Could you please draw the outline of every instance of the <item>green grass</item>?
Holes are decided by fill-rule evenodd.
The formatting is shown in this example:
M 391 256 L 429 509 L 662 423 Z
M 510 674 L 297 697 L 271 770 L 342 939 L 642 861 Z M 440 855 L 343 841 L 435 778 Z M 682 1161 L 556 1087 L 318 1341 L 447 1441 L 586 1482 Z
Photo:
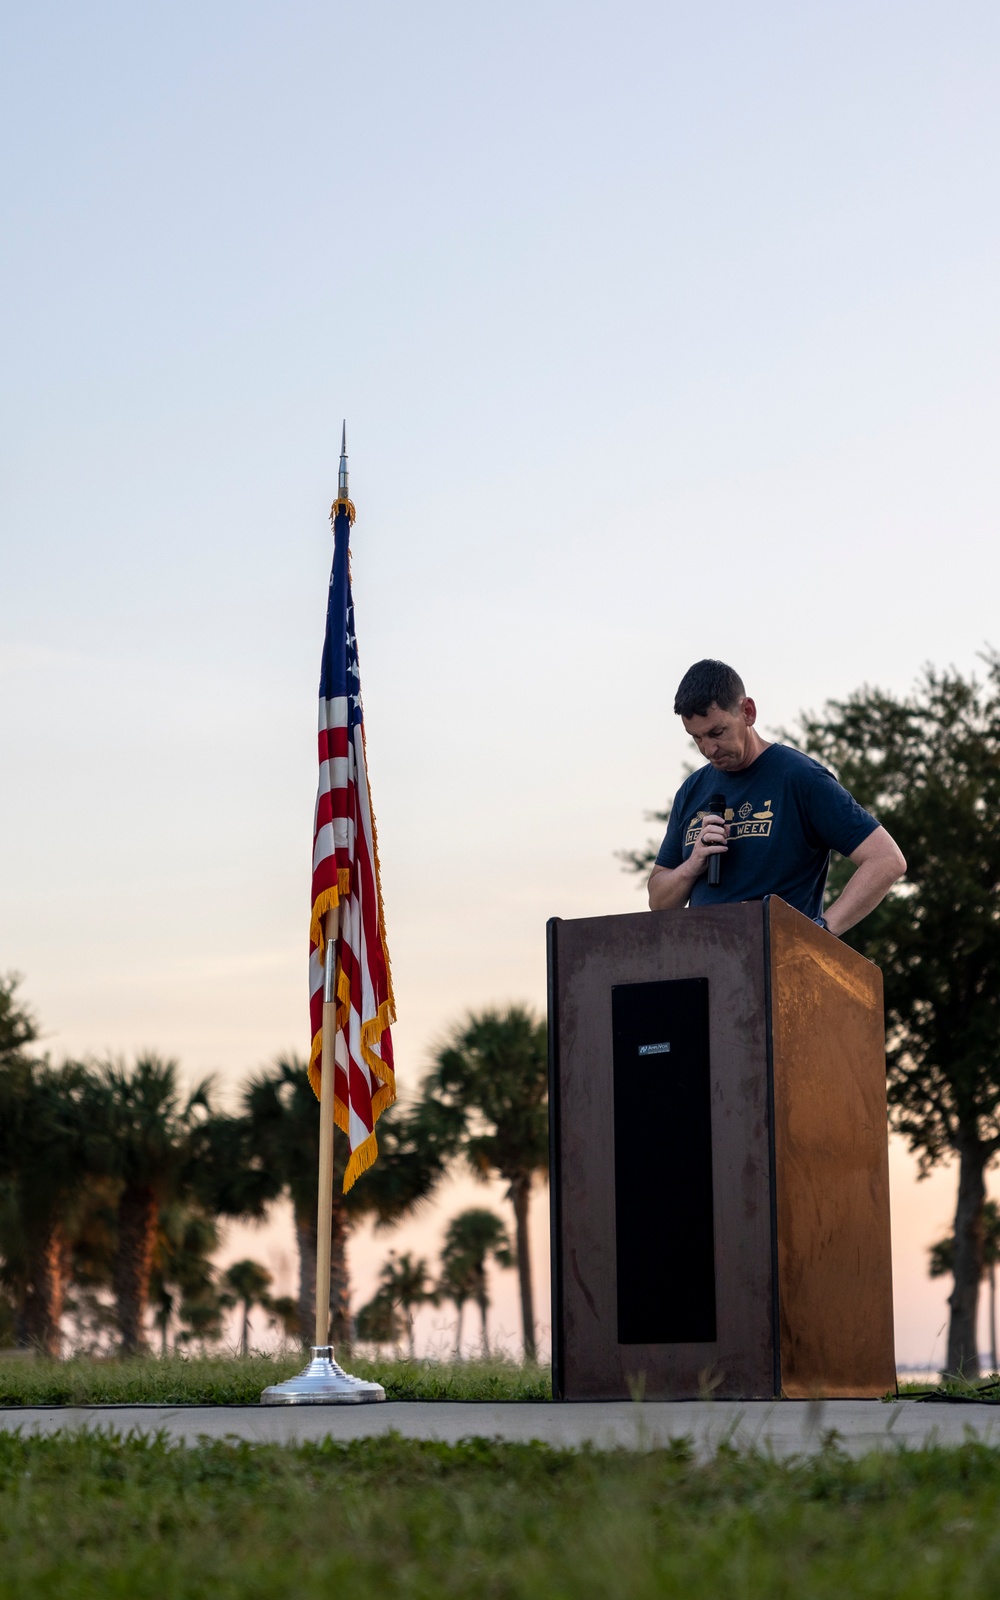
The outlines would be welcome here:
M 899 1395 L 912 1399 L 963 1401 L 992 1404 L 1000 1404 L 1000 1376 L 993 1374 L 980 1380 L 966 1380 L 958 1378 L 949 1378 L 935 1385 L 919 1384 L 904 1382 L 899 1384 Z
M 61 1362 L 0 1357 L 0 1406 L 110 1403 L 211 1404 L 257 1404 L 262 1388 L 301 1372 L 305 1358 L 298 1352 L 282 1357 L 145 1358 L 102 1360 L 76 1358 Z M 443 1364 L 416 1362 L 373 1362 L 354 1358 L 344 1364 L 356 1375 L 382 1382 L 388 1399 L 535 1400 L 551 1398 L 551 1385 L 548 1367 L 519 1365 L 503 1360 Z
M 389 1438 L 288 1448 L 222 1442 L 188 1449 L 165 1442 L 86 1435 L 39 1439 L 0 1435 L 0 1600 L 34 1596 L 83 1600 L 283 1600 L 462 1597 L 492 1600 L 649 1600 L 655 1596 L 713 1600 L 975 1600 L 996 1595 L 1000 1568 L 1000 1453 L 976 1444 L 849 1460 L 832 1447 L 816 1459 L 786 1464 L 724 1452 L 708 1465 L 694 1465 L 683 1445 L 646 1455 L 579 1453 L 477 1440 L 453 1446 Z

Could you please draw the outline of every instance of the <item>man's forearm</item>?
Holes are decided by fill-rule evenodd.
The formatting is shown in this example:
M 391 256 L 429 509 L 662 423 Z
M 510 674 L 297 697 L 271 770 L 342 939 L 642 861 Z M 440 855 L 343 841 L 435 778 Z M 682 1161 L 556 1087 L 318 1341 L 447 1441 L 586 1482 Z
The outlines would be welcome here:
M 825 912 L 825 918 L 830 931 L 839 936 L 860 921 L 882 901 L 888 891 L 905 870 L 905 862 L 900 866 L 895 861 L 878 859 L 860 864 L 839 897 Z
M 653 871 L 648 883 L 648 902 L 651 910 L 679 909 L 687 904 L 698 874 L 692 874 L 686 862 L 673 869 L 660 868 Z

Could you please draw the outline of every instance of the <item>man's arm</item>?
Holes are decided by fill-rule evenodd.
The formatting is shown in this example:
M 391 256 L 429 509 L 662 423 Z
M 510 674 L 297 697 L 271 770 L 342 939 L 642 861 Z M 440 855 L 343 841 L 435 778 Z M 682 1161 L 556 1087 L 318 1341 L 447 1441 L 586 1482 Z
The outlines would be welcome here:
M 727 852 L 728 827 L 720 816 L 705 815 L 699 837 L 693 848 L 691 856 L 674 868 L 654 866 L 648 881 L 648 901 L 651 910 L 676 909 L 686 905 L 696 881 L 707 868 L 710 856 Z
M 890 888 L 906 871 L 906 861 L 898 846 L 884 827 L 880 826 L 867 836 L 849 858 L 857 869 L 840 895 L 824 914 L 830 931 L 839 936 L 860 921 L 880 903 Z

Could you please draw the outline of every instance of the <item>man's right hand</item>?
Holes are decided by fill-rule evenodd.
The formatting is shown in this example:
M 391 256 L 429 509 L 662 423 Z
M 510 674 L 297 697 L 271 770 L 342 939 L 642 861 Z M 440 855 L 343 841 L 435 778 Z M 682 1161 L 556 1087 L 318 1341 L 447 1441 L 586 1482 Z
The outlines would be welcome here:
M 726 853 L 728 849 L 727 841 L 729 833 L 729 827 L 723 817 L 710 813 L 702 817 L 702 824 L 700 832 L 687 863 L 692 869 L 693 878 L 700 877 L 706 870 L 711 856 Z
M 651 910 L 678 909 L 686 905 L 695 882 L 706 870 L 711 856 L 726 853 L 729 828 L 722 817 L 715 814 L 708 814 L 702 818 L 702 825 L 691 854 L 675 869 L 655 865 L 648 881 L 648 902 Z

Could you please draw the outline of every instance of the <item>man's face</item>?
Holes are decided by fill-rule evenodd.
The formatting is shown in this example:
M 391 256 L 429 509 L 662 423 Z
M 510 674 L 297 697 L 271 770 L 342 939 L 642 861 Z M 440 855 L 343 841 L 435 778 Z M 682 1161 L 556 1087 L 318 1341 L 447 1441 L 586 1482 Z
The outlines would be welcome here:
M 741 770 L 750 761 L 754 747 L 751 731 L 756 715 L 755 703 L 747 697 L 730 710 L 722 710 L 714 703 L 704 716 L 682 717 L 682 724 L 706 760 L 720 771 L 733 772 Z

